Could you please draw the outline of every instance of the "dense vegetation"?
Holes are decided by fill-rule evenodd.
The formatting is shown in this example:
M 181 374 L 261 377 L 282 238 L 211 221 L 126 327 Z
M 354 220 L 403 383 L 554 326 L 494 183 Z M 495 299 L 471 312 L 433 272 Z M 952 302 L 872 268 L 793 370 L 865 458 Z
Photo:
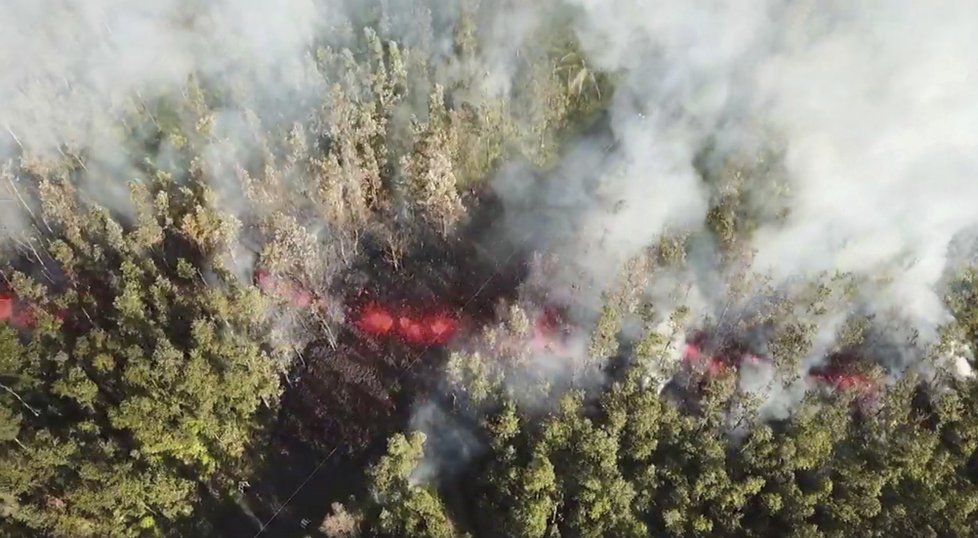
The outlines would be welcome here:
M 263 117 L 245 97 L 213 81 L 191 79 L 179 94 L 148 102 L 135 98 L 119 125 L 136 178 L 121 177 L 68 146 L 55 157 L 24 151 L 4 167 L 0 181 L 24 214 L 24 227 L 10 232 L 0 286 L 0 533 L 5 536 L 215 536 L 223 531 L 211 508 L 244 505 L 268 519 L 285 503 L 246 495 L 246 485 L 268 476 L 286 447 L 300 446 L 322 461 L 338 448 L 345 466 L 369 460 L 357 483 L 320 502 L 322 520 L 305 527 L 308 535 L 418 537 L 483 536 L 966 536 L 978 525 L 978 381 L 945 372 L 943 360 L 960 347 L 978 345 L 978 275 L 966 270 L 948 287 L 947 304 L 954 318 L 933 346 L 921 346 L 898 320 L 861 309 L 856 276 L 834 274 L 776 289 L 748 271 L 750 234 L 761 220 L 781 218 L 775 202 L 758 209 L 750 189 L 778 190 L 777 156 L 716 155 L 706 147 L 699 168 L 713 201 L 701 232 L 667 235 L 626 264 L 587 324 L 561 319 L 551 329 L 589 336 L 555 353 L 558 337 L 540 354 L 536 323 L 547 304 L 548 253 L 514 253 L 525 280 L 497 293 L 485 285 L 507 268 L 486 262 L 490 274 L 454 276 L 466 286 L 452 307 L 482 324 L 448 346 L 366 342 L 352 325 L 350 308 L 364 293 L 381 298 L 391 290 L 452 278 L 424 274 L 425 267 L 484 261 L 468 247 L 491 198 L 484 185 L 504 164 L 517 161 L 545 178 L 574 135 L 599 129 L 614 89 L 614 74 L 594 72 L 559 19 L 522 56 L 510 94 L 486 95 L 480 91 L 478 27 L 464 15 L 455 28 L 454 58 L 437 63 L 428 50 L 400 46 L 366 28 L 351 50 L 320 49 L 315 60 L 325 91 L 298 118 Z M 740 367 L 713 374 L 683 372 L 676 341 L 696 328 L 724 335 L 719 345 L 740 344 L 762 331 L 774 372 L 762 390 L 747 390 Z M 808 383 L 778 412 L 764 395 L 798 386 L 800 366 L 839 311 L 847 314 L 825 356 L 846 356 L 873 394 Z M 684 303 L 689 248 L 711 243 L 735 284 L 720 317 L 711 318 Z M 460 430 L 466 450 L 452 451 L 458 437 L 427 438 L 410 418 L 421 409 L 436 409 L 445 430 Z M 128 186 L 127 196 L 100 196 L 82 179 L 104 174 L 98 181 Z M 643 292 L 656 280 L 675 283 L 670 305 Z M 894 346 L 914 363 L 895 365 L 884 356 Z

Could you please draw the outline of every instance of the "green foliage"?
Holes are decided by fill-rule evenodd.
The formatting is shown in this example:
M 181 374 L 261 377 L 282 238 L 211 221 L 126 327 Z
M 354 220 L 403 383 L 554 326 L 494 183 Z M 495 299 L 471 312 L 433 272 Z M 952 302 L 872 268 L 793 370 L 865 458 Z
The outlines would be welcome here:
M 529 38 L 509 81 L 521 91 L 485 94 L 478 10 L 492 7 L 465 3 L 454 31 L 455 58 L 436 64 L 425 46 L 405 47 L 368 28 L 355 36 L 350 50 L 318 49 L 308 75 L 321 90 L 296 115 L 266 115 L 244 88 L 191 78 L 182 92 L 147 102 L 134 95 L 118 128 L 126 134 L 132 177 L 118 178 L 68 151 L 55 160 L 24 153 L 1 172 L 25 202 L 29 231 L 15 240 L 2 269 L 3 287 L 31 309 L 28 327 L 0 326 L 0 534 L 64 537 L 172 535 L 193 514 L 203 490 L 225 495 L 245 473 L 265 416 L 277 407 L 288 359 L 308 339 L 334 340 L 342 315 L 326 311 L 337 275 L 356 264 L 363 244 L 379 245 L 395 269 L 419 223 L 449 237 L 467 217 L 466 198 L 504 162 L 516 156 L 544 169 L 555 162 L 567 137 L 592 126 L 613 95 L 614 75 L 600 72 L 582 51 L 563 10 L 543 13 L 549 24 Z M 367 474 L 367 494 L 352 513 L 337 503 L 320 530 L 334 536 L 451 537 L 463 535 L 532 537 L 747 536 L 968 536 L 978 527 L 978 381 L 950 380 L 939 391 L 908 375 L 865 407 L 854 397 L 808 395 L 785 417 L 766 421 L 731 372 L 687 383 L 693 404 L 672 404 L 654 390 L 670 371 L 665 358 L 672 339 L 652 329 L 657 307 L 641 296 L 651 277 L 669 279 L 687 269 L 687 250 L 703 237 L 676 231 L 630 262 L 603 296 L 585 354 L 550 370 L 602 366 L 607 376 L 586 386 L 546 378 L 527 350 L 533 322 L 518 304 L 471 349 L 452 352 L 445 369 L 454 416 L 474 430 L 484 447 L 459 473 L 424 484 L 425 436 L 396 434 Z M 745 270 L 729 275 L 729 298 L 715 323 L 737 336 L 762 327 L 783 388 L 796 379 L 830 313 L 847 312 L 836 347 L 864 350 L 878 321 L 851 307 L 863 283 L 845 274 L 777 289 Z M 714 153 L 712 148 L 695 162 L 712 198 L 704 224 L 727 266 L 749 267 L 751 235 L 760 225 L 785 219 L 786 183 L 773 154 L 751 160 Z M 964 348 L 978 346 L 978 270 L 971 268 L 952 283 L 946 300 L 955 321 L 941 334 Z M 256 265 L 314 291 L 312 312 L 299 313 L 246 283 Z M 128 188 L 128 201 L 95 203 L 80 176 Z M 677 334 L 701 321 L 679 300 L 664 323 Z M 636 343 L 623 337 L 646 300 L 645 333 Z
M 382 536 L 413 538 L 451 538 L 458 535 L 436 493 L 422 486 L 411 484 L 411 474 L 419 463 L 423 453 L 424 436 L 418 432 L 408 437 L 398 434 L 391 438 L 386 455 L 368 471 L 371 481 L 371 494 L 376 506 L 372 508 L 377 522 L 376 531 Z
M 461 489 L 478 512 L 462 515 L 464 521 L 475 521 L 477 536 L 775 536 L 967 536 L 978 522 L 978 490 L 972 468 L 978 437 L 976 406 L 969 403 L 978 391 L 971 380 L 958 391 L 928 394 L 930 404 L 922 405 L 925 387 L 909 375 L 885 392 L 871 413 L 854 410 L 850 400 L 807 397 L 788 418 L 767 424 L 748 412 L 746 429 L 738 434 L 723 417 L 738 394 L 721 377 L 708 383 L 700 411 L 690 414 L 663 399 L 647 386 L 644 362 L 639 361 L 626 368 L 596 399 L 574 391 L 565 395 L 558 408 L 542 416 L 535 408 L 507 398 L 482 421 L 480 434 L 487 439 L 486 453 L 470 465 L 473 471 L 452 487 Z M 390 470 L 393 461 L 407 461 L 397 472 L 373 473 L 374 491 L 390 486 L 389 474 L 404 476 L 422 456 L 423 446 L 396 437 L 382 463 Z M 365 521 L 368 528 L 396 529 L 391 511 Z M 404 526 L 417 518 L 410 512 Z M 433 494 L 439 491 L 415 486 Z
M 275 402 L 279 391 L 276 367 L 260 347 L 265 329 L 253 317 L 236 282 L 227 280 L 215 287 L 187 276 L 209 269 L 207 260 L 225 248 L 227 239 L 217 241 L 210 230 L 223 227 L 224 218 L 200 200 L 191 213 L 162 215 L 147 207 L 143 225 L 127 230 L 98 207 L 87 207 L 78 201 L 70 184 L 51 182 L 43 183 L 44 216 L 54 236 L 45 239 L 71 267 L 64 288 L 48 287 L 19 272 L 8 273 L 21 300 L 30 300 L 36 323 L 20 334 L 8 328 L 0 329 L 0 347 L 4 352 L 0 375 L 8 390 L 4 393 L 1 487 L 10 524 L 53 536 L 105 536 L 157 534 L 191 512 L 197 492 L 196 482 L 230 480 L 257 427 L 255 418 L 263 402 Z M 180 259 L 181 270 L 173 271 L 171 255 L 144 232 L 149 222 L 195 223 L 181 228 L 161 227 L 153 232 L 193 243 L 204 253 L 195 263 Z M 171 184 L 157 183 L 140 187 L 145 198 L 167 191 Z M 63 321 L 51 314 L 63 308 Z

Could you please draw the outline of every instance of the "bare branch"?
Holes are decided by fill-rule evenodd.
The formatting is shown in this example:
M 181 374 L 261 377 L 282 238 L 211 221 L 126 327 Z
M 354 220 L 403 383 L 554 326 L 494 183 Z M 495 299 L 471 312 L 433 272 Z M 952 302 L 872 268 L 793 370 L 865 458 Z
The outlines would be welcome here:
M 32 412 L 36 416 L 40 416 L 39 411 L 34 408 L 27 403 L 18 393 L 6 385 L 0 382 L 0 388 L 2 388 L 19 400 L 23 406 Z

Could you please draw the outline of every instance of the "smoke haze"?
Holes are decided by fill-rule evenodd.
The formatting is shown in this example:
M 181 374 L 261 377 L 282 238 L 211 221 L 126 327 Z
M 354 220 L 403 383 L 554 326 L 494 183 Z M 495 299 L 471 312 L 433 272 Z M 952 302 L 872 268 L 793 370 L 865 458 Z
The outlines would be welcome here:
M 753 150 L 759 141 L 783 146 L 790 191 L 790 212 L 783 222 L 769 223 L 756 232 L 754 269 L 782 280 L 834 270 L 892 277 L 892 281 L 870 295 L 880 308 L 896 308 L 933 336 L 932 330 L 947 318 L 935 288 L 947 268 L 948 245 L 959 234 L 974 227 L 978 220 L 973 208 L 978 198 L 978 130 L 978 61 L 968 46 L 978 28 L 978 4 L 950 0 L 937 2 L 669 2 L 577 2 L 582 12 L 579 34 L 588 53 L 602 69 L 623 73 L 613 108 L 613 127 L 626 172 L 601 186 L 616 184 L 630 209 L 618 214 L 587 206 L 585 221 L 594 217 L 626 253 L 662 232 L 663 226 L 702 223 L 707 194 L 694 175 L 691 158 L 708 137 L 730 151 Z M 608 251 L 597 250 L 594 259 L 605 259 Z
M 451 24 L 470 3 L 389 1 L 376 6 L 354 1 L 210 2 L 204 6 L 171 0 L 144 5 L 118 0 L 83 2 L 12 0 L 0 9 L 0 125 L 0 150 L 50 153 L 63 144 L 89 149 L 92 158 L 125 177 L 131 175 L 116 122 L 132 104 L 179 91 L 190 75 L 231 84 L 243 81 L 257 114 L 274 122 L 286 122 L 322 101 L 323 81 L 311 75 L 314 46 L 350 43 L 362 21 L 379 21 L 380 32 L 433 52 L 441 78 L 450 80 L 462 71 L 481 73 L 484 95 L 521 92 L 510 83 L 524 43 L 556 13 L 569 16 L 591 67 L 613 75 L 616 85 L 605 134 L 586 134 L 575 141 L 545 181 L 529 182 L 524 169 L 509 167 L 494 180 L 495 189 L 515 213 L 512 229 L 568 262 L 549 280 L 556 295 L 593 302 L 615 281 L 622 263 L 667 233 L 700 230 L 715 195 L 694 164 L 697 154 L 708 144 L 729 155 L 780 147 L 789 185 L 789 212 L 783 220 L 763 222 L 753 238 L 753 269 L 782 281 L 836 269 L 866 276 L 886 275 L 889 281 L 864 288 L 863 298 L 882 310 L 894 309 L 914 322 L 928 338 L 947 317 L 937 288 L 948 267 L 948 246 L 956 236 L 978 225 L 978 129 L 978 59 L 971 46 L 978 31 L 978 5 L 968 0 L 917 0 L 860 2 L 676 0 L 570 0 L 522 6 L 513 2 L 482 2 L 475 9 L 484 28 L 478 60 L 452 59 Z M 113 202 L 119 186 L 90 179 L 89 191 Z M 234 117 L 223 118 L 223 138 L 242 137 Z M 759 201 L 775 196 L 750 183 L 746 187 Z M 705 285 L 710 304 L 719 304 L 714 287 Z

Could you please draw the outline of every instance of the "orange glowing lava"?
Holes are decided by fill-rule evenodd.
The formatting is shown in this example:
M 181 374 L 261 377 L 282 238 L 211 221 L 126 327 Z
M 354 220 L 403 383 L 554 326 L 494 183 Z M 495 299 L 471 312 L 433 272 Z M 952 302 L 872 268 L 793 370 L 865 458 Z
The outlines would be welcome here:
M 409 343 L 417 345 L 424 345 L 426 342 L 425 326 L 418 321 L 403 315 L 398 319 L 397 332 L 402 338 Z
M 9 320 L 13 316 L 14 310 L 14 301 L 12 296 L 6 295 L 0 295 L 0 321 L 4 321 Z
M 425 324 L 428 328 L 431 343 L 436 344 L 441 344 L 446 342 L 453 336 L 457 329 L 458 324 L 457 320 L 447 315 L 442 314 L 428 317 Z
M 391 309 L 374 302 L 354 310 L 351 323 L 366 337 L 375 338 L 394 336 L 408 344 L 417 346 L 440 345 L 447 343 L 458 330 L 459 322 L 457 318 L 446 312 L 435 314 L 420 315 L 406 309 Z
M 875 392 L 875 384 L 866 376 L 857 373 L 828 372 L 811 374 L 812 378 L 829 385 L 837 390 L 845 392 L 856 391 L 865 395 Z
M 715 356 L 711 356 L 705 357 L 699 346 L 694 343 L 687 343 L 683 355 L 683 360 L 688 366 L 696 368 L 702 368 L 704 372 L 710 376 L 715 376 L 727 370 L 727 365 L 721 357 Z
M 544 308 L 534 321 L 531 344 L 534 349 L 553 353 L 562 353 L 566 348 L 566 342 L 567 330 L 564 319 L 564 314 L 559 307 L 549 305 Z
M 360 316 L 356 319 L 355 324 L 363 333 L 374 336 L 383 336 L 390 332 L 394 324 L 394 319 L 388 312 L 378 305 L 374 304 L 370 304 L 360 312 Z

